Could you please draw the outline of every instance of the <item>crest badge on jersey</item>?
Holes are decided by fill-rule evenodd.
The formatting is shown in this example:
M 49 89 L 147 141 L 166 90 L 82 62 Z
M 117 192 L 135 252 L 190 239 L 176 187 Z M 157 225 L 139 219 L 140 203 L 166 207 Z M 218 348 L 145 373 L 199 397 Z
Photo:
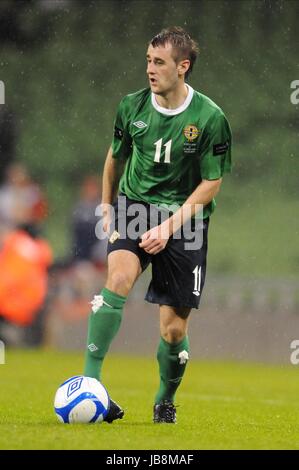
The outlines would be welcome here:
M 188 142 L 192 142 L 197 139 L 200 134 L 201 131 L 194 125 L 190 124 L 185 127 L 183 132 L 185 137 L 187 138 Z

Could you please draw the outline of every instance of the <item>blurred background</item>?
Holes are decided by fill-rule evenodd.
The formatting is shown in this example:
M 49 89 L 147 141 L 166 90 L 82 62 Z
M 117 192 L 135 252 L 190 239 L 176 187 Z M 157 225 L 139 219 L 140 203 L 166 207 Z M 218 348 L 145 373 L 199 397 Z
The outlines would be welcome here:
M 93 212 L 100 201 L 101 172 L 111 137 L 116 108 L 122 96 L 147 86 L 145 53 L 148 41 L 165 26 L 182 25 L 200 44 L 200 54 L 190 81 L 191 85 L 214 100 L 225 111 L 234 132 L 233 173 L 225 178 L 210 228 L 208 271 L 201 310 L 193 312 L 190 331 L 193 357 L 202 357 L 288 363 L 290 359 L 290 342 L 299 338 L 299 199 L 298 161 L 299 135 L 299 106 L 291 103 L 291 82 L 299 78 L 297 19 L 299 15 L 299 1 L 263 0 L 130 1 L 112 0 L 0 0 L 0 80 L 5 84 L 5 104 L 0 106 L 0 338 L 12 346 L 46 346 L 69 349 L 84 349 L 90 299 L 102 288 L 105 278 L 105 243 L 95 239 L 94 228 L 98 219 Z M 158 308 L 142 301 L 151 274 L 147 271 L 138 282 L 128 300 L 121 332 L 113 344 L 112 351 L 154 355 L 158 338 Z

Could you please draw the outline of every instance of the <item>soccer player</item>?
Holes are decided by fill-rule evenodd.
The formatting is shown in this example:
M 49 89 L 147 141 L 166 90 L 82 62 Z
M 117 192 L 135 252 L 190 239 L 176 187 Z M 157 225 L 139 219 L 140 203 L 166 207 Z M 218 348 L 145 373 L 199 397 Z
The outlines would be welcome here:
M 231 131 L 223 111 L 210 99 L 194 89 L 186 83 L 195 62 L 198 50 L 195 42 L 180 26 L 163 30 L 150 41 L 147 51 L 147 72 L 149 87 L 124 97 L 119 105 L 115 121 L 114 137 L 104 165 L 102 202 L 104 231 L 109 232 L 108 255 L 108 276 L 106 284 L 99 295 L 95 296 L 89 322 L 85 369 L 84 375 L 99 378 L 103 360 L 113 339 L 119 330 L 124 304 L 136 280 L 148 265 L 152 263 L 152 278 L 145 300 L 159 305 L 161 338 L 159 342 L 157 356 L 160 375 L 160 384 L 154 402 L 154 423 L 176 423 L 175 394 L 182 380 L 189 357 L 189 344 L 187 332 L 189 315 L 192 308 L 198 308 L 205 279 L 209 219 L 215 207 L 214 198 L 219 191 L 224 173 L 231 170 Z M 124 220 L 127 227 L 133 218 L 128 214 L 135 203 L 141 204 L 146 212 L 146 228 L 139 238 L 130 237 L 127 232 L 120 234 Z M 184 234 L 180 237 L 175 236 L 189 220 L 193 225 L 199 216 L 198 208 L 201 204 L 202 244 L 195 249 L 186 249 Z M 177 210 L 169 211 L 167 217 L 153 226 L 150 214 L 151 207 L 168 207 L 177 204 Z M 111 205 L 115 199 L 118 184 L 119 193 L 126 201 L 125 210 L 121 209 L 118 203 L 114 203 L 117 230 L 110 237 Z M 123 417 L 124 411 L 113 400 L 107 418 L 108 423 Z M 126 162 L 119 183 L 119 173 L 122 168 L 122 162 Z

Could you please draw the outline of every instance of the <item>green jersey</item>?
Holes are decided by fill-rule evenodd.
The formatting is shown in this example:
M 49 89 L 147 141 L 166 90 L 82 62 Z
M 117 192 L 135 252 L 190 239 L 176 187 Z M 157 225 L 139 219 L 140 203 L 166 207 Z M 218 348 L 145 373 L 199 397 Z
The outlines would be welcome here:
M 185 101 L 178 109 L 167 109 L 159 106 L 154 95 L 149 88 L 141 90 L 133 94 L 125 96 L 119 104 L 115 121 L 114 136 L 112 143 L 112 154 L 114 158 L 126 159 L 126 166 L 119 185 L 119 191 L 131 199 L 164 206 L 182 205 L 203 179 L 208 180 L 213 180 L 221 178 L 223 173 L 231 171 L 231 131 L 227 120 L 221 109 L 210 99 L 188 86 L 188 95 Z M 208 217 L 213 211 L 216 203 L 213 199 L 204 209 L 203 218 Z

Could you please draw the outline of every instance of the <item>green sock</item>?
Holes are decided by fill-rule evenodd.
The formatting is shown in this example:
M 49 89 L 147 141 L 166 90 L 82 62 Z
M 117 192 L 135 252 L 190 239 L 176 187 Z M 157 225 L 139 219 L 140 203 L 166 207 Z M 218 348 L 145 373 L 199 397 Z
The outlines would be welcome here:
M 112 341 L 119 329 L 121 323 L 123 307 L 126 300 L 126 297 L 117 294 L 105 288 L 103 288 L 99 296 L 95 296 L 92 303 L 93 307 L 89 317 L 87 343 L 87 347 L 85 361 L 84 375 L 98 379 L 100 378 L 102 363 Z
M 186 335 L 181 342 L 170 344 L 161 337 L 158 349 L 157 356 L 160 373 L 160 386 L 155 399 L 155 404 L 161 403 L 161 401 L 166 400 L 173 402 L 176 391 L 180 384 L 185 371 L 186 365 L 189 358 L 189 341 Z

